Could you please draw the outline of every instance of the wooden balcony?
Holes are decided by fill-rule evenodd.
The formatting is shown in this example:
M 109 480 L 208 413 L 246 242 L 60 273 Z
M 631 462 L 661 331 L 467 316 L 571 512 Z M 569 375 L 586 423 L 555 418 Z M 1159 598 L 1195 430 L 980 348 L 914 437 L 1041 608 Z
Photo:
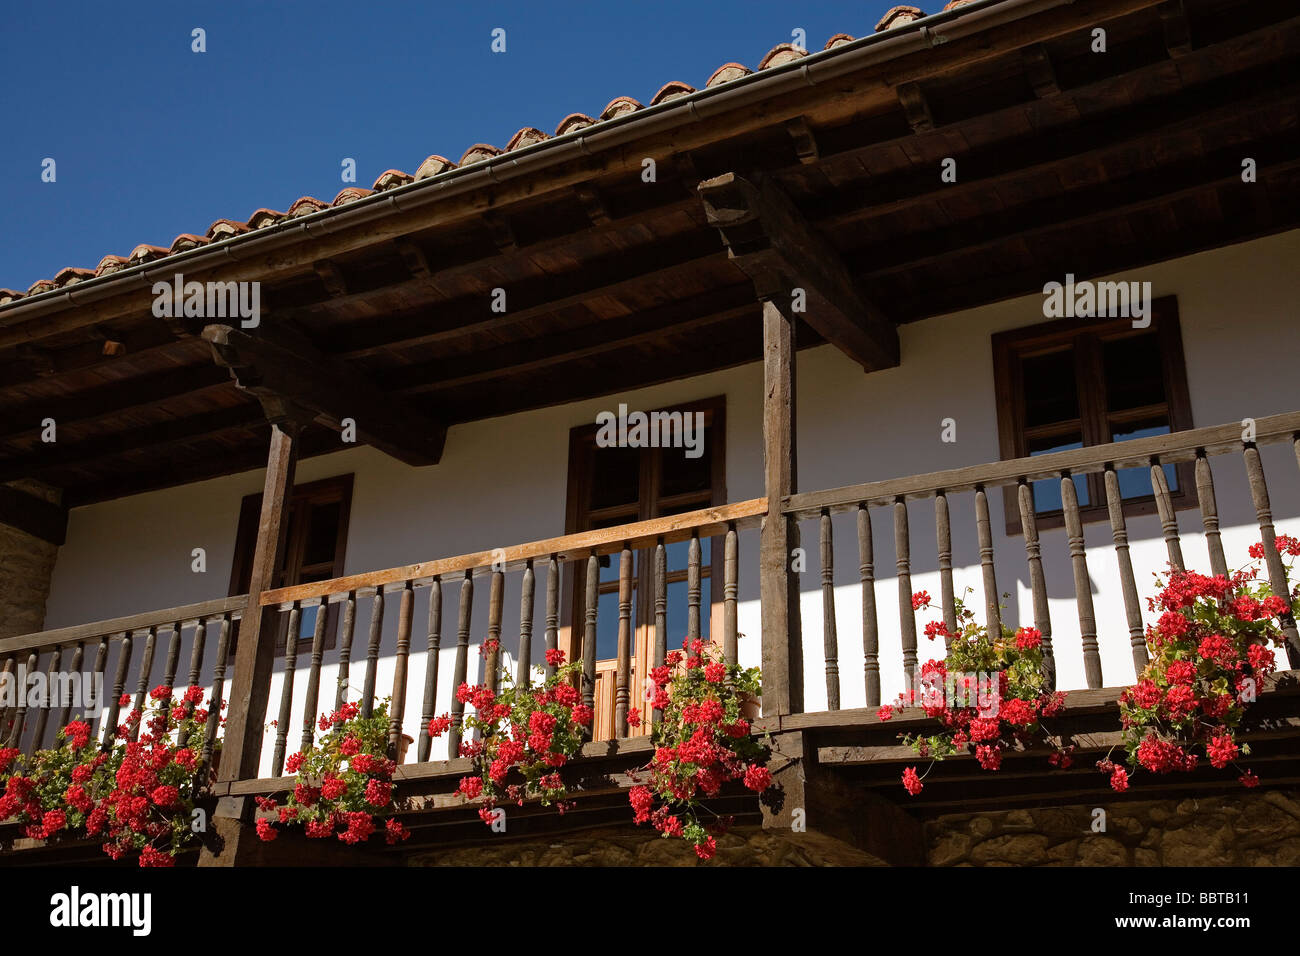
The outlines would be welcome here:
M 445 746 L 428 735 L 429 718 L 446 711 L 463 717 L 464 703 L 439 697 L 441 651 L 455 647 L 450 687 L 480 679 L 474 647 L 495 639 L 513 656 L 519 681 L 543 648 L 570 650 L 583 661 L 583 698 L 610 713 L 571 769 L 578 808 L 565 827 L 624 822 L 629 772 L 646 761 L 651 744 L 626 718 L 641 696 L 633 679 L 632 629 L 641 625 L 653 631 L 653 663 L 661 663 L 670 643 L 664 549 L 689 541 L 686 636 L 714 639 L 729 660 L 762 665 L 764 716 L 754 729 L 774 734 L 773 766 L 802 768 L 799 777 L 777 774 L 785 786 L 803 789 L 802 801 L 768 809 L 739 793 L 722 798 L 742 823 L 788 828 L 789 806 L 831 806 L 827 792 L 877 809 L 899 800 L 898 771 L 916 758 L 895 737 L 927 722 L 920 710 L 904 710 L 886 726 L 876 714 L 884 682 L 911 675 L 930 652 L 918 646 L 912 575 L 924 552 L 909 529 L 909 515 L 934 508 L 940 612 L 952 627 L 955 617 L 952 514 L 961 495 L 973 498 L 981 603 L 989 628 L 1002 621 L 989 491 L 1007 488 L 1018 508 L 1033 617 L 1051 661 L 1065 653 L 1082 655 L 1085 688 L 1073 687 L 1058 728 L 1082 754 L 1072 771 L 1055 771 L 1034 751 L 1011 755 L 1005 770 L 988 775 L 959 757 L 936 769 L 924 797 L 906 804 L 911 815 L 1085 797 L 1105 788 L 1088 755 L 1104 753 L 1120 738 L 1116 697 L 1146 663 L 1144 596 L 1133 564 L 1126 518 L 1147 503 L 1121 498 L 1117 470 L 1150 468 L 1166 560 L 1182 568 L 1184 544 L 1162 465 L 1192 464 L 1202 544 L 1215 574 L 1230 569 L 1222 541 L 1215 485 L 1236 469 L 1245 480 L 1260 539 L 1272 542 L 1274 514 L 1258 446 L 1287 444 L 1300 465 L 1300 412 L 1258 419 L 1252 443 L 1237 423 L 1034 457 L 709 508 L 676 516 L 0 640 L 3 670 L 88 671 L 104 675 L 109 692 L 99 730 L 108 739 L 119 722 L 119 697 L 133 692 L 138 707 L 154 682 L 200 684 L 230 701 L 225 757 L 210 792 L 232 816 L 248 816 L 248 798 L 282 792 L 292 785 L 283 772 L 286 754 L 312 746 L 318 713 L 338 706 L 350 684 L 365 706 L 391 694 L 389 745 L 396 754 L 404 734 L 416 739 L 396 777 L 416 839 L 401 852 L 476 839 L 483 826 L 453 790 L 471 763 L 457 756 L 457 730 Z M 804 658 L 802 638 L 813 638 L 816 628 L 787 629 L 809 597 L 774 610 L 770 595 L 799 593 L 801 576 L 785 562 L 760 567 L 778 579 L 746 591 L 739 568 L 754 564 L 752 531 L 786 521 L 798 546 L 797 521 L 817 523 L 823 659 Z M 1251 712 L 1247 739 L 1270 784 L 1300 784 L 1294 768 L 1300 745 L 1300 689 L 1295 670 L 1278 673 Z M 227 664 L 259 649 L 234 644 L 234 623 L 257 611 L 289 616 L 289 633 L 299 633 L 304 614 L 315 616 L 310 652 L 285 641 L 274 700 L 268 671 L 260 689 L 229 675 Z M 852 515 L 862 612 L 860 657 L 840 646 L 833 527 L 843 515 Z M 616 555 L 620 590 L 617 661 L 600 674 L 595 656 L 600 558 Z M 47 744 L 70 715 L 20 705 L 0 715 L 1 741 L 28 751 Z M 1072 477 L 1092 472 L 1104 476 L 1111 548 L 1089 554 Z M 1060 562 L 1070 569 L 1078 628 L 1075 648 L 1055 641 L 1044 569 Z M 1060 481 L 1066 548 L 1047 549 L 1037 533 L 1031 481 Z M 724 574 L 713 628 L 701 603 L 701 546 L 704 538 L 722 542 Z M 893 559 L 902 675 L 882 674 L 884 623 L 895 620 L 876 574 Z M 653 567 L 653 620 L 634 623 L 626 592 L 636 553 Z M 762 648 L 742 647 L 738 623 L 746 593 L 761 594 Z M 1142 795 L 1169 790 L 1199 792 L 1224 786 L 1226 778 L 1206 770 L 1159 782 Z M 585 605 L 563 613 L 560 576 L 585 571 Z M 553 813 L 530 806 L 520 811 L 517 836 L 559 826 Z M 826 703 L 805 709 L 804 663 L 821 666 Z M 872 521 L 887 508 L 896 546 L 891 556 L 875 553 Z M 1092 572 L 1103 558 L 1118 565 L 1119 593 L 1093 591 Z M 1127 646 L 1133 668 L 1103 674 L 1101 649 Z M 1276 594 L 1290 591 L 1277 550 L 1266 548 L 1268 577 Z M 343 604 L 338 646 L 326 652 L 327 605 Z M 1099 628 L 1096 607 L 1123 606 L 1124 630 Z M 498 682 L 503 662 L 498 651 L 483 659 L 483 680 Z M 1294 619 L 1284 620 L 1292 669 L 1300 665 Z M 416 592 L 429 592 L 422 640 L 416 635 Z M 518 601 L 518 635 L 504 633 L 507 601 Z M 247 729 L 243 761 L 230 759 L 242 742 L 229 736 L 237 718 Z M 203 756 L 210 763 L 219 722 L 214 708 Z M 475 607 L 486 589 L 486 627 L 475 626 Z M 1300 518 L 1300 500 L 1278 503 L 1282 515 Z M 849 683 L 862 706 L 840 709 Z M 385 624 L 396 618 L 395 644 L 385 644 Z M 321 684 L 329 667 L 337 676 L 333 690 Z

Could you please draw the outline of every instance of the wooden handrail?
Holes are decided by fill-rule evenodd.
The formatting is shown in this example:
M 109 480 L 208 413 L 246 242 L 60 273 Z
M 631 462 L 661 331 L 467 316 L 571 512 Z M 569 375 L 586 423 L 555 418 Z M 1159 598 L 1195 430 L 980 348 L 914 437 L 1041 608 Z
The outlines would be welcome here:
M 389 586 L 425 586 L 435 578 L 467 572 L 486 572 L 504 556 L 495 568 L 506 571 L 523 569 L 530 560 L 554 557 L 561 563 L 587 558 L 591 554 L 612 554 L 625 546 L 635 549 L 651 546 L 661 540 L 667 544 L 689 539 L 693 533 L 705 538 L 723 534 L 733 525 L 738 531 L 758 527 L 767 508 L 766 497 L 518 545 L 496 550 L 485 551 L 266 591 L 261 595 L 261 605 L 289 609 L 296 602 L 325 598 L 331 603 L 344 600 L 350 592 L 361 598 Z
M 122 617 L 0 639 L 0 655 L 26 650 L 32 650 L 68 644 L 145 629 L 152 626 L 170 627 L 179 623 L 183 626 L 195 624 L 199 619 L 209 619 L 227 614 L 238 619 L 247 605 L 249 597 L 245 594 L 194 604 L 150 611 Z
M 840 513 L 854 509 L 861 503 L 881 507 L 900 499 L 930 498 L 938 491 L 953 493 L 984 487 L 1016 485 L 1021 479 L 1028 481 L 1060 477 L 1062 472 L 1081 474 L 1104 471 L 1109 465 L 1118 468 L 1150 466 L 1155 458 L 1162 464 L 1194 460 L 1199 449 L 1211 456 L 1242 450 L 1243 424 L 1233 423 L 1114 443 L 872 482 L 783 497 L 781 511 L 798 519 L 815 518 L 823 512 Z M 1300 439 L 1300 411 L 1259 418 L 1255 423 L 1255 444 L 1259 445 Z

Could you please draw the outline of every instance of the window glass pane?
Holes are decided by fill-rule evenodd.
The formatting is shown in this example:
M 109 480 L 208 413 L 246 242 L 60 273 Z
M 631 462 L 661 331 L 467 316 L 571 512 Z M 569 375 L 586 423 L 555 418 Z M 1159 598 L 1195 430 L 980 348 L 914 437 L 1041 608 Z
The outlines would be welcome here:
M 1164 403 L 1166 399 L 1163 375 L 1163 361 L 1158 338 L 1154 333 L 1111 340 L 1103 344 L 1103 358 L 1108 410 L 1112 412 Z
M 1022 369 L 1025 405 L 1025 425 L 1029 427 L 1072 420 L 1079 417 L 1079 413 L 1073 348 L 1064 351 L 1022 359 Z
M 1154 495 L 1154 490 L 1150 475 L 1150 469 L 1145 467 L 1118 469 L 1116 472 L 1122 497 L 1127 499 Z M 1112 441 L 1121 441 L 1167 434 L 1171 431 L 1167 423 L 1154 423 L 1149 420 L 1145 422 L 1112 426 Z M 1175 493 L 1178 489 L 1178 478 L 1175 466 L 1170 463 L 1162 466 L 1170 491 Z
M 688 568 L 690 540 L 665 545 L 668 571 L 683 570 Z M 711 564 L 711 538 L 700 538 L 701 567 L 706 568 Z
M 1063 508 L 1060 479 L 1050 478 L 1032 482 L 1031 486 L 1036 512 L 1058 511 Z M 1054 452 L 1082 448 L 1082 439 L 1076 436 L 1063 436 L 1051 438 L 1031 439 L 1028 442 L 1030 456 L 1037 456 Z M 1086 475 L 1075 475 L 1073 478 L 1079 505 L 1083 507 L 1089 504 L 1087 480 Z
M 665 448 L 660 450 L 661 468 L 661 497 L 668 497 L 689 492 L 707 490 L 711 487 L 711 474 L 712 460 L 708 429 L 701 431 L 692 426 L 691 437 L 694 448 L 689 449 L 682 447 Z M 700 453 L 698 457 L 688 457 L 688 450 L 690 454 Z M 696 415 L 692 412 L 683 414 Z
M 599 596 L 598 604 L 596 655 L 597 660 L 616 659 L 618 647 L 619 606 L 617 592 L 610 592 Z
M 335 502 L 308 507 L 307 512 L 307 537 L 303 565 L 311 565 L 333 562 L 335 558 L 341 503 Z
M 598 447 L 594 449 L 591 489 L 591 508 L 596 509 L 623 504 L 635 503 L 639 496 L 640 449 L 625 447 Z

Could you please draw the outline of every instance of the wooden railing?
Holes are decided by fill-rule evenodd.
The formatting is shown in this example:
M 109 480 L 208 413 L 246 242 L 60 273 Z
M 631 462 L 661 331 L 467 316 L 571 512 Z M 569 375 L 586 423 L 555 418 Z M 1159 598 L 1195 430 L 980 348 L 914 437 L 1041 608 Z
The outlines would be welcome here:
M 737 533 L 757 526 L 768 504 L 764 498 L 584 533 L 264 592 L 260 604 L 289 612 L 289 634 L 297 634 L 301 613 L 316 609 L 308 673 L 302 706 L 300 749 L 309 748 L 316 734 L 328 604 L 343 604 L 335 709 L 340 705 L 351 671 L 359 602 L 370 601 L 365 670 L 360 696 L 363 715 L 372 713 L 387 605 L 392 594 L 397 596 L 397 630 L 389 720 L 389 747 L 396 752 L 409 722 L 406 714 L 416 588 L 430 589 L 417 760 L 430 759 L 429 721 L 438 713 L 438 667 L 444 632 L 443 611 L 444 586 L 459 588 L 452 688 L 469 679 L 469 654 L 476 579 L 488 578 L 487 640 L 498 645 L 485 662 L 486 682 L 495 689 L 500 679 L 500 647 L 507 572 L 520 572 L 520 630 L 517 646 L 517 682 L 527 682 L 531 666 L 537 569 L 545 567 L 546 619 L 542 631 L 546 650 L 556 649 L 560 627 L 560 564 L 586 562 L 581 628 L 584 703 L 596 705 L 596 645 L 600 556 L 619 554 L 619 619 L 612 737 L 627 738 L 631 698 L 632 617 L 631 608 L 633 552 L 653 552 L 654 640 L 652 666 L 660 665 L 665 657 L 667 600 L 665 547 L 688 540 L 688 637 L 701 634 L 701 539 L 719 537 L 723 542 L 723 648 L 729 660 L 737 659 Z M 271 769 L 272 776 L 281 775 L 289 746 L 290 718 L 294 711 L 298 642 L 287 641 Z M 457 756 L 465 704 L 454 698 L 446 705 L 453 720 L 448 757 Z
M 1103 474 L 1107 509 L 1135 671 L 1140 671 L 1148 662 L 1142 613 L 1130 555 L 1125 513 L 1128 504 L 1121 496 L 1117 468 L 1149 468 L 1168 561 L 1176 568 L 1184 567 L 1176 515 L 1163 465 L 1194 462 L 1195 492 L 1212 573 L 1226 574 L 1228 569 L 1221 540 L 1210 457 L 1240 455 L 1265 551 L 1268 579 L 1275 594 L 1290 594 L 1283 562 L 1275 548 L 1272 509 L 1257 445 L 1290 442 L 1300 465 L 1300 412 L 1261 418 L 1254 422 L 1254 441 L 1246 441 L 1248 422 L 1219 426 L 784 497 L 780 510 L 796 520 L 819 520 L 827 708 L 839 709 L 840 685 L 834 587 L 832 515 L 856 513 L 862 607 L 865 694 L 869 707 L 880 704 L 879 632 L 875 591 L 876 565 L 872 539 L 872 508 L 892 509 L 901 645 L 905 684 L 910 687 L 919 661 L 911 578 L 912 550 L 907 501 L 934 500 L 942 613 L 949 632 L 956 629 L 949 499 L 956 494 L 973 493 L 985 623 L 994 633 L 1002 625 L 987 490 L 996 487 L 1013 488 L 1019 512 L 1036 628 L 1040 630 L 1049 667 L 1054 669 L 1051 623 L 1040 542 L 1030 481 L 1059 480 L 1087 687 L 1102 687 L 1101 658 L 1084 535 L 1074 476 L 1092 473 Z M 1292 614 L 1282 620 L 1294 668 L 1300 644 Z
M 157 668 L 155 658 L 159 634 L 168 636 L 159 684 L 174 687 L 185 633 L 189 632 L 190 648 L 186 686 L 211 686 L 211 699 L 203 749 L 201 775 L 211 764 L 219 728 L 233 621 L 240 617 L 249 600 L 246 594 L 217 600 L 148 612 L 88 624 L 0 639 L 0 668 L 16 682 L 18 672 L 37 673 L 42 659 L 46 659 L 46 686 L 52 694 L 55 674 L 82 674 L 88 652 L 93 646 L 93 659 L 85 675 L 103 681 L 107 699 L 96 703 L 95 709 L 80 708 L 80 713 L 92 721 L 108 706 L 99 737 L 104 750 L 111 746 L 121 713 L 121 697 L 134 687 L 131 710 L 142 710 Z M 75 712 L 70 702 L 61 707 L 57 723 L 50 727 L 48 720 L 52 706 L 41 706 L 29 712 L 25 687 L 19 687 L 16 705 L 0 713 L 0 746 L 18 747 L 27 753 L 51 744 L 58 729 L 66 725 Z M 209 629 L 217 627 L 216 646 L 210 658 L 207 654 Z M 139 739 L 139 722 L 132 722 L 129 739 Z M 111 687 L 105 674 L 111 660 L 115 661 Z M 134 660 L 136 646 L 142 647 L 138 660 Z M 210 685 L 204 678 L 211 673 Z

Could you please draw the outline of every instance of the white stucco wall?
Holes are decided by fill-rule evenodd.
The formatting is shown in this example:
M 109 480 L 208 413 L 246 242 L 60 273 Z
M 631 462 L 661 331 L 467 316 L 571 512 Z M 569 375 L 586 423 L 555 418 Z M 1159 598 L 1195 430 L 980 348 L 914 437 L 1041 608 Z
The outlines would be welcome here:
M 720 394 L 727 396 L 727 500 L 738 501 L 762 495 L 761 366 L 755 366 L 451 428 L 442 464 L 415 470 L 364 447 L 301 462 L 299 482 L 350 472 L 356 475 L 345 572 L 367 571 L 549 537 L 564 532 L 568 431 L 624 401 L 632 408 L 657 408 Z M 1030 296 L 902 327 L 900 367 L 868 376 L 830 346 L 803 352 L 798 356 L 798 488 L 805 491 L 992 461 L 999 458 L 990 335 L 1043 321 L 1041 296 Z M 50 628 L 220 597 L 226 593 L 241 497 L 261 489 L 262 473 L 257 471 L 75 509 L 53 575 L 46 626 Z M 1153 283 L 1154 295 L 1177 295 L 1195 427 L 1300 409 L 1300 331 L 1292 280 L 1300 253 L 1300 230 L 1115 276 Z M 1134 674 L 1108 524 L 1088 524 L 1086 534 L 1105 684 L 1127 684 Z M 836 600 L 843 707 L 865 704 L 854 519 L 836 518 Z M 1042 532 L 1060 687 L 1085 686 L 1070 566 L 1063 530 Z M 874 509 L 882 681 L 886 701 L 902 688 L 891 515 Z M 1228 564 L 1240 564 L 1258 535 L 1241 461 L 1231 456 L 1212 460 Z M 811 559 L 803 584 L 806 710 L 823 709 L 825 696 L 815 522 L 802 526 Z M 999 590 L 1011 593 L 1003 616 L 1012 625 L 1033 620 L 1022 540 L 1003 535 L 1001 492 L 990 493 Z M 1300 533 L 1300 474 L 1290 447 L 1270 445 L 1261 451 L 1279 530 Z M 982 608 L 973 498 L 966 493 L 950 498 L 956 587 L 974 586 L 973 607 Z M 757 532 L 741 537 L 741 662 L 758 663 Z M 932 502 L 910 506 L 914 588 L 939 596 Z M 1130 519 L 1133 565 L 1142 591 L 1166 559 L 1157 518 Z M 417 591 L 406 726 L 418 733 L 427 591 Z M 451 701 L 456 584 L 445 591 L 438 712 Z M 1187 565 L 1209 569 L 1196 510 L 1178 513 Z M 503 634 L 508 651 L 518 633 L 518 574 L 508 579 Z M 486 582 L 476 589 L 474 644 L 486 634 Z M 393 653 L 398 602 L 392 598 L 386 616 L 384 654 Z M 539 573 L 533 647 L 540 659 L 544 591 Z M 360 610 L 353 659 L 364 658 L 366 604 Z M 334 651 L 328 653 L 321 705 L 332 701 Z M 192 548 L 207 549 L 207 574 L 190 571 Z M 377 681 L 382 696 L 391 685 L 391 658 L 382 660 Z M 957 421 L 957 442 L 940 441 L 940 421 Z M 288 750 L 296 750 L 302 713 L 295 709 Z M 278 671 L 268 719 L 275 716 L 280 692 Z M 352 697 L 361 684 L 362 666 L 353 665 Z M 940 651 L 920 637 L 922 660 Z M 296 708 L 301 708 L 304 660 L 300 660 Z M 153 673 L 161 675 L 162 647 Z

